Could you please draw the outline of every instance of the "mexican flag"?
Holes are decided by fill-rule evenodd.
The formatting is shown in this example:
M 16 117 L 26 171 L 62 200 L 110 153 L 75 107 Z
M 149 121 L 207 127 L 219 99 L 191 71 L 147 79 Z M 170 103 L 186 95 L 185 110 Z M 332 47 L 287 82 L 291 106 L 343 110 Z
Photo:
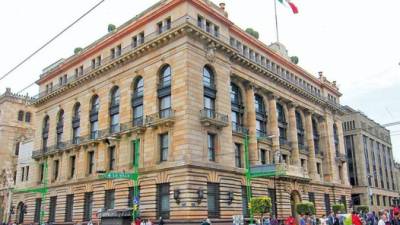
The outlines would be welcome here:
M 285 5 L 285 2 L 289 5 L 292 10 L 292 11 L 294 14 L 298 14 L 298 12 L 299 12 L 297 7 L 293 2 L 292 4 L 291 0 L 278 0 L 280 3 Z

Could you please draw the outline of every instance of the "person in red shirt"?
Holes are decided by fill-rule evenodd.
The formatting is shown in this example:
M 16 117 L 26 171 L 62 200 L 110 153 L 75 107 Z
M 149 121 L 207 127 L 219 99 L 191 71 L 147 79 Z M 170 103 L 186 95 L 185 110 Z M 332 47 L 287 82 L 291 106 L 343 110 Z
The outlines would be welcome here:
M 293 216 L 289 216 L 285 221 L 285 225 L 296 225 L 296 221 L 294 217 Z
M 362 225 L 361 219 L 360 218 L 357 212 L 353 211 L 352 214 L 352 224 L 355 225 Z

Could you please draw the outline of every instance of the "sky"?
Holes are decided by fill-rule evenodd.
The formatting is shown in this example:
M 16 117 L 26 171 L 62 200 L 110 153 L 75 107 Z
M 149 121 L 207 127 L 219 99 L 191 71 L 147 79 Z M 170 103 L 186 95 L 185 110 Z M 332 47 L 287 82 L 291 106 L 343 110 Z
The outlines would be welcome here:
M 400 14 L 400 1 L 394 0 L 373 1 L 369 0 L 291 0 L 299 7 L 299 14 L 293 15 L 289 7 L 277 3 L 280 42 L 286 46 L 290 54 L 300 57 L 299 65 L 314 75 L 321 71 L 331 80 L 336 80 L 342 93 L 341 104 L 348 105 L 363 112 L 378 123 L 384 124 L 400 121 L 400 32 L 399 28 Z M 94 5 L 101 0 L 14 0 L 16 1 L 0 1 L 0 26 L 2 30 L 0 37 L 0 77 Z M 11 87 L 13 91 L 17 92 L 38 79 L 42 69 L 61 58 L 66 58 L 73 54 L 74 48 L 85 46 L 107 33 L 107 25 L 111 23 L 118 26 L 130 19 L 158 0 L 107 0 L 95 10 L 5 79 L 0 81 L 0 93 L 4 92 L 6 87 Z M 269 44 L 276 41 L 273 0 L 224 0 L 230 20 L 243 29 L 250 27 L 258 31 L 262 42 Z M 400 125 L 388 127 L 392 134 L 392 140 L 394 157 L 400 162 Z M 38 92 L 37 85 L 27 90 L 31 96 Z M 213 0 L 217 5 L 220 1 Z

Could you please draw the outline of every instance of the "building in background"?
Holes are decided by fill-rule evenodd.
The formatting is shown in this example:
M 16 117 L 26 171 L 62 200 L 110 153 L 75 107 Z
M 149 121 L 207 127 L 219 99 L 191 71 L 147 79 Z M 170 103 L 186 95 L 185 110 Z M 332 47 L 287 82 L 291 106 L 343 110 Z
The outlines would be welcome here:
M 33 134 L 34 122 L 33 123 L 34 112 L 33 107 L 29 104 L 32 103 L 32 98 L 12 93 L 10 88 L 7 88 L 5 93 L 0 96 L 0 157 L 1 161 L 0 166 L 0 221 L 5 222 L 9 221 L 10 213 L 9 215 L 11 204 L 11 190 L 16 181 L 17 173 L 17 160 L 20 150 L 21 143 L 27 139 L 31 139 Z
M 399 187 L 397 182 L 398 176 L 396 176 L 395 163 L 393 157 L 390 133 L 387 129 L 369 118 L 361 112 L 353 109 L 349 106 L 345 106 L 346 113 L 343 117 L 343 126 L 345 143 L 348 163 L 349 177 L 350 184 L 353 186 L 352 191 L 352 199 L 353 205 L 369 205 L 371 210 L 378 211 L 384 208 L 387 208 L 395 203 L 399 198 Z
M 394 181 L 397 187 L 397 192 L 399 193 L 399 197 L 400 195 L 400 163 L 396 162 L 395 161 L 394 168 L 395 168 L 394 175 Z M 398 199 L 394 201 L 395 205 L 400 206 L 400 196 L 399 198 L 396 198 Z
M 341 116 L 343 112 L 339 100 L 341 95 L 335 82 L 330 82 L 321 72 L 317 78 L 291 62 L 284 46 L 279 43 L 268 46 L 246 33 L 229 20 L 223 4 L 218 6 L 208 1 L 198 0 L 163 0 L 68 59 L 60 61 L 45 69 L 37 82 L 41 90 L 34 103 L 36 109 L 36 136 L 33 155 L 35 163 L 30 181 L 37 185 L 43 181 L 43 164 L 48 163 L 49 194 L 46 200 L 46 221 L 64 223 L 97 220 L 97 212 L 115 209 L 128 210 L 132 207 L 132 182 L 127 180 L 107 180 L 99 178 L 97 171 L 132 171 L 132 164 L 136 152 L 140 152 L 140 209 L 142 218 L 156 219 L 162 217 L 172 223 L 197 224 L 204 218 L 211 218 L 214 224 L 230 223 L 233 215 L 243 214 L 248 218 L 245 172 L 246 147 L 251 165 L 283 163 L 286 174 L 275 179 L 259 178 L 252 181 L 252 192 L 254 196 L 270 195 L 274 202 L 273 213 L 281 219 L 295 213 L 295 205 L 304 199 L 314 202 L 319 216 L 330 211 L 332 204 L 340 202 L 348 206 L 351 192 L 347 174 Z M 15 194 L 15 202 L 22 200 L 29 207 L 23 223 L 39 222 L 36 213 L 39 194 Z M 136 149 L 132 141 L 140 139 L 140 147 Z M 249 136 L 249 145 L 244 139 Z

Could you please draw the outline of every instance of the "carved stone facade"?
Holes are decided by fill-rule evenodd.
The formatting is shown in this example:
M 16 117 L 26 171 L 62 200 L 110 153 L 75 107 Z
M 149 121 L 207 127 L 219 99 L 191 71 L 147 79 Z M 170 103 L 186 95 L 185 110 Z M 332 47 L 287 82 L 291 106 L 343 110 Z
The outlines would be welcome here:
M 27 139 L 32 138 L 34 125 L 33 117 L 34 113 L 33 107 L 29 105 L 32 100 L 30 97 L 15 94 L 11 92 L 11 89 L 7 88 L 6 92 L 0 96 L 0 158 L 2 162 L 0 164 L 0 221 L 7 222 L 9 218 L 9 214 L 11 203 L 11 188 L 13 187 L 16 176 L 16 166 L 20 143 Z
M 160 215 L 172 222 L 197 223 L 208 216 L 215 224 L 227 223 L 235 215 L 245 213 L 246 202 L 244 169 L 245 161 L 245 136 L 249 138 L 249 160 L 252 166 L 275 163 L 273 155 L 281 155 L 285 175 L 275 179 L 257 178 L 252 181 L 252 191 L 254 196 L 275 194 L 277 214 L 281 220 L 292 213 L 291 203 L 309 199 L 315 201 L 318 215 L 325 214 L 331 204 L 344 200 L 349 206 L 350 188 L 348 183 L 346 161 L 336 160 L 344 151 L 340 116 L 342 112 L 339 102 L 340 94 L 337 87 L 323 77 L 317 78 L 278 55 L 259 41 L 248 35 L 226 18 L 226 12 L 208 1 L 180 0 L 162 1 L 133 21 L 42 75 L 38 81 L 41 92 L 35 103 L 37 124 L 34 157 L 36 165 L 31 181 L 41 182 L 41 165 L 47 160 L 49 167 L 49 194 L 45 204 L 54 203 L 47 209 L 56 211 L 54 219 L 58 224 L 69 220 L 65 216 L 69 210 L 67 196 L 74 198 L 72 221 L 87 221 L 89 217 L 97 222 L 97 212 L 112 205 L 116 209 L 129 208 L 128 197 L 132 181 L 99 179 L 95 171 L 132 171 L 133 151 L 140 150 L 140 209 L 142 218 L 157 219 Z M 34 220 L 35 201 L 40 196 L 33 194 L 15 195 L 15 203 L 22 200 L 30 207 L 24 219 L 27 224 Z M 251 55 L 237 49 L 236 40 L 252 50 Z M 138 45 L 136 41 L 143 31 L 145 40 Z M 140 139 L 140 149 L 134 149 L 133 142 Z M 64 74 L 69 78 L 63 84 Z M 100 55 L 100 64 L 95 63 Z

